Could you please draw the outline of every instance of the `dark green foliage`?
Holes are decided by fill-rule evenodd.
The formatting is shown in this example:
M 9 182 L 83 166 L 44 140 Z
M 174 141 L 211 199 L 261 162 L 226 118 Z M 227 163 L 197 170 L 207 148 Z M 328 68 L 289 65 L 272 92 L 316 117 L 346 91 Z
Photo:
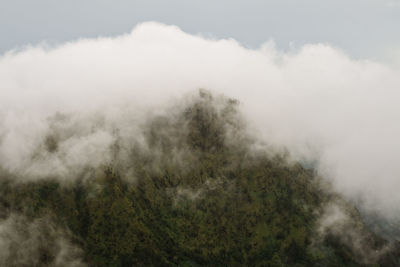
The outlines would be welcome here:
M 288 164 L 285 157 L 251 149 L 253 142 L 244 132 L 242 123 L 236 113 L 237 102 L 229 99 L 215 99 L 208 93 L 202 90 L 201 97 L 176 116 L 154 118 L 145 128 L 146 144 L 136 144 L 130 153 L 129 165 L 135 171 L 126 180 L 118 164 L 105 167 L 101 170 L 90 170 L 90 179 L 79 178 L 69 184 L 61 186 L 57 181 L 46 180 L 21 184 L 12 184 L 8 178 L 2 178 L 0 202 L 5 210 L 22 213 L 30 218 L 51 216 L 58 225 L 70 230 L 72 241 L 84 250 L 84 260 L 91 266 L 302 266 L 354 266 L 358 264 L 350 249 L 345 250 L 340 242 L 332 237 L 318 248 L 312 247 L 316 213 L 328 199 L 318 184 L 318 180 L 311 170 L 305 170 L 300 164 Z M 54 151 L 58 148 L 52 137 L 45 140 L 48 151 Z

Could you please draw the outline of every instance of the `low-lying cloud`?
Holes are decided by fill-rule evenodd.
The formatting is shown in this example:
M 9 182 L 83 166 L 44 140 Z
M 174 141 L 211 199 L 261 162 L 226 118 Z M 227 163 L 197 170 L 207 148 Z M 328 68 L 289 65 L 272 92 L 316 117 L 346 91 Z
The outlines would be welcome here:
M 331 180 L 338 191 L 353 199 L 362 200 L 367 207 L 398 215 L 400 204 L 400 166 L 397 161 L 400 157 L 400 108 L 398 104 L 400 84 L 400 70 L 369 60 L 353 60 L 342 51 L 327 44 L 306 45 L 299 50 L 286 52 L 278 51 L 270 41 L 255 51 L 248 49 L 231 39 L 213 40 L 187 34 L 176 27 L 151 22 L 138 25 L 131 33 L 112 38 L 82 39 L 56 47 L 36 46 L 17 52 L 8 52 L 0 58 L 0 167 L 25 179 L 34 179 L 53 175 L 66 179 L 87 166 L 96 167 L 113 160 L 112 147 L 117 141 L 132 136 L 140 140 L 137 128 L 145 122 L 147 112 L 159 112 L 174 99 L 181 98 L 197 88 L 206 88 L 239 100 L 250 131 L 276 149 L 288 148 L 294 158 L 315 165 L 320 174 Z
M 81 259 L 82 251 L 70 243 L 66 237 L 65 233 L 51 224 L 50 220 L 43 218 L 30 221 L 22 215 L 10 214 L 6 219 L 0 219 L 0 262 L 1 266 L 65 266 L 82 267 L 86 266 Z

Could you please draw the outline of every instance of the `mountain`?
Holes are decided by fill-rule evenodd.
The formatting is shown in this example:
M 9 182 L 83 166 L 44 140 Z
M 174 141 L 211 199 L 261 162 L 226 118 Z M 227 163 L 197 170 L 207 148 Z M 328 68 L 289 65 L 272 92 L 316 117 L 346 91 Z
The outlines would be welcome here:
M 151 116 L 141 128 L 141 137 L 134 142 L 127 142 L 122 135 L 111 146 L 112 158 L 107 165 L 94 168 L 89 166 L 70 180 L 60 180 L 56 176 L 17 183 L 16 175 L 4 169 L 0 171 L 0 248 L 0 264 L 10 266 L 241 266 L 366 266 L 400 266 L 399 244 L 381 238 L 366 227 L 358 210 L 329 188 L 329 184 L 313 171 L 292 160 L 287 152 L 277 152 L 250 135 L 237 109 L 238 101 L 222 96 L 215 96 L 201 89 L 198 96 L 174 108 L 169 112 Z M 49 154 L 56 153 L 60 141 L 58 135 L 53 133 L 44 138 L 43 146 Z

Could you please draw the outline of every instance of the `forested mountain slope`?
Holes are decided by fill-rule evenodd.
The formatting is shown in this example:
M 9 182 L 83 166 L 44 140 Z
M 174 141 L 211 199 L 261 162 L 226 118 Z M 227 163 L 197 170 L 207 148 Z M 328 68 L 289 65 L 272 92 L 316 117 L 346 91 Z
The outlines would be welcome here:
M 81 266 L 85 265 L 94 266 L 359 266 L 374 264 L 378 266 L 400 266 L 400 258 L 396 243 L 389 243 L 371 232 L 365 227 L 357 210 L 331 191 L 315 173 L 290 160 L 285 153 L 272 152 L 266 145 L 261 145 L 247 134 L 244 122 L 237 111 L 238 101 L 222 97 L 214 97 L 206 91 L 200 91 L 199 96 L 185 104 L 177 107 L 167 114 L 151 116 L 141 128 L 143 138 L 129 144 L 122 136 L 111 147 L 113 157 L 108 164 L 98 168 L 87 168 L 74 179 L 67 181 L 51 177 L 23 182 L 5 169 L 1 171 L 0 204 L 0 233 L 3 250 L 0 254 L 0 264 L 10 266 Z M 44 138 L 43 145 L 49 154 L 57 152 L 59 140 L 58 133 L 51 133 Z

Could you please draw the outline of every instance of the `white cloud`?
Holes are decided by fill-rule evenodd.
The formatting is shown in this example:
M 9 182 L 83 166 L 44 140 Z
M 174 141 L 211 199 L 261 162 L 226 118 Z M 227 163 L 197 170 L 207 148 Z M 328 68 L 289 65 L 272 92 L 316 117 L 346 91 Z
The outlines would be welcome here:
M 319 171 L 334 182 L 338 190 L 351 197 L 364 197 L 370 206 L 391 210 L 400 206 L 400 195 L 396 193 L 400 187 L 400 166 L 397 161 L 400 157 L 400 109 L 398 104 L 400 83 L 400 72 L 388 66 L 368 60 L 353 60 L 341 51 L 326 44 L 306 45 L 299 50 L 286 53 L 278 51 L 271 45 L 266 45 L 258 50 L 248 50 L 233 40 L 207 40 L 201 37 L 185 34 L 176 27 L 152 23 L 138 25 L 130 34 L 112 38 L 84 39 L 54 48 L 33 47 L 17 53 L 9 53 L 0 58 L 0 161 L 2 166 L 14 172 L 30 173 L 34 170 L 68 170 L 83 163 L 95 167 L 108 160 L 108 148 L 115 138 L 114 130 L 119 127 L 122 136 L 132 135 L 145 110 L 159 106 L 202 86 L 241 100 L 243 113 L 249 120 L 251 129 L 257 129 L 264 139 L 278 147 L 287 146 L 295 156 L 317 160 Z M 48 119 L 57 112 L 72 114 L 67 128 L 56 132 L 64 132 L 59 150 L 53 155 L 41 154 L 35 157 L 35 151 L 43 143 L 43 139 L 52 129 Z M 105 157 L 99 158 L 99 153 Z

